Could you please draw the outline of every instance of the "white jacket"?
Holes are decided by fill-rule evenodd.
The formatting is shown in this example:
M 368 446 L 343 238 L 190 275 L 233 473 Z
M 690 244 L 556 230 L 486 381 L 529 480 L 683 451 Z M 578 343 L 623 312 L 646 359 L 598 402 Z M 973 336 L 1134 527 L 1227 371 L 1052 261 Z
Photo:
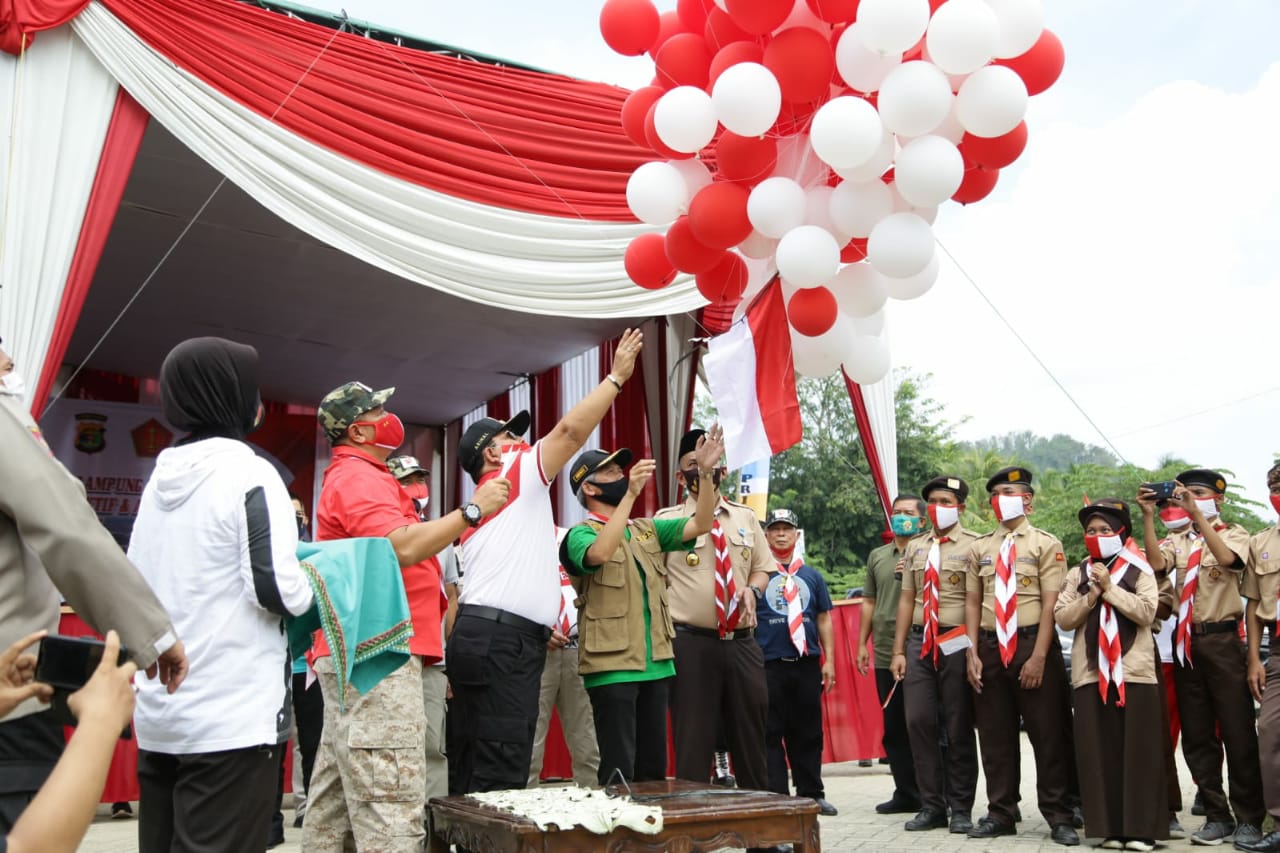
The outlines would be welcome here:
M 288 734 L 287 684 L 291 669 L 283 623 L 284 613 L 301 614 L 311 607 L 314 595 L 296 559 L 297 531 L 294 510 L 284 484 L 272 466 L 241 441 L 212 438 L 162 451 L 143 493 L 128 553 L 169 613 L 186 649 L 191 671 L 179 689 L 171 696 L 158 680 L 140 679 L 134 721 L 140 749 L 171 754 L 205 753 L 284 742 Z

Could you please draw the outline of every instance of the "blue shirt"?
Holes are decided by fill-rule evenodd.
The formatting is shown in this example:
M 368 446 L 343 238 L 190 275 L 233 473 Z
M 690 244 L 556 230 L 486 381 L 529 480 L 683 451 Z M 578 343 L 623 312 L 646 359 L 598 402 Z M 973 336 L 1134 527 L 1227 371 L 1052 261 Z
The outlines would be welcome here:
M 776 571 L 771 574 L 764 596 L 758 603 L 755 637 L 761 647 L 765 661 L 798 657 L 798 651 L 792 642 L 787 622 L 787 604 L 783 594 L 784 574 Z M 825 581 L 817 571 L 807 565 L 802 565 L 795 576 L 799 589 L 799 595 L 803 616 L 808 656 L 821 656 L 816 619 L 819 613 L 830 611 L 833 607 Z

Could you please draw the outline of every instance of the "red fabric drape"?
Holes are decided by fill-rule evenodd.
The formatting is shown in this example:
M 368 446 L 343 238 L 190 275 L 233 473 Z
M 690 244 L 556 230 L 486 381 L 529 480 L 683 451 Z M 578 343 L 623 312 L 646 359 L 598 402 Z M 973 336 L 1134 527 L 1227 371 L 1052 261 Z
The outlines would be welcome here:
M 486 405 L 486 416 L 504 422 L 512 416 L 509 393 L 502 393 L 488 401 Z
M 869 759 L 883 756 L 883 717 L 873 673 L 861 675 L 855 667 L 861 608 L 859 601 L 838 601 L 832 612 L 835 646 L 835 687 L 823 695 L 824 763 Z
M 29 46 L 36 33 L 63 25 L 76 16 L 88 4 L 89 0 L 0 0 L 0 49 L 15 55 L 19 54 L 25 44 Z
M 643 367 L 642 361 L 637 359 L 632 377 L 625 383 L 621 392 L 600 425 L 600 449 L 614 450 L 625 446 L 632 451 L 634 459 L 652 458 L 652 451 L 647 425 Z M 656 484 L 651 480 L 634 506 L 632 514 L 635 518 L 651 517 L 659 507 Z M 600 374 L 602 380 L 610 372 L 617 338 L 600 345 Z
M 122 197 L 148 122 L 149 116 L 133 98 L 120 88 L 105 139 L 97 171 L 41 373 L 31 403 L 31 411 L 38 419 L 45 405 L 79 317 Z
M 454 196 L 495 206 L 555 216 L 595 220 L 634 221 L 625 201 L 625 184 L 634 167 L 654 156 L 631 143 L 622 131 L 619 113 L 626 89 L 549 74 L 506 68 L 399 47 L 332 30 L 232 0 L 175 3 L 170 0 L 107 0 L 106 7 L 152 48 L 229 97 L 308 140 L 395 177 Z
M 860 386 L 851 379 L 842 369 L 842 373 L 854 412 L 856 424 L 869 465 L 874 483 L 882 505 L 882 509 L 887 525 L 891 504 L 891 497 L 880 462 L 878 449 L 871 428 L 868 412 Z

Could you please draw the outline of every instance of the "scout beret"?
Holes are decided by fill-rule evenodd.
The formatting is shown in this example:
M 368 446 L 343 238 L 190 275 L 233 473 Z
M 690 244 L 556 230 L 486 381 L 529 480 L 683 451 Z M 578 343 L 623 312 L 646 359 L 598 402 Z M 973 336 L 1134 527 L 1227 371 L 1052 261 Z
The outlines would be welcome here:
M 1082 527 L 1087 525 L 1088 519 L 1096 515 L 1104 517 L 1114 529 L 1123 529 L 1126 536 L 1132 535 L 1133 531 L 1129 505 L 1124 501 L 1117 498 L 1105 498 L 1095 501 L 1079 510 L 1077 514 Z
M 1221 494 L 1225 492 L 1227 484 L 1222 474 L 1210 469 L 1190 469 L 1179 474 L 1176 479 L 1185 486 L 1200 485 L 1207 487 Z
M 922 498 L 927 501 L 931 492 L 940 489 L 953 492 L 960 503 L 965 503 L 969 492 L 969 487 L 965 481 L 957 477 L 949 476 L 939 476 L 927 482 L 921 489 Z
M 705 433 L 705 430 L 698 428 L 694 428 L 685 433 L 681 438 L 678 449 L 677 460 L 683 457 L 687 454 L 696 450 L 698 441 Z
M 1016 466 L 1011 466 L 999 470 L 987 481 L 986 488 L 989 493 L 994 491 L 996 486 L 1007 483 L 1019 485 L 1025 485 L 1033 494 L 1032 481 L 1033 475 L 1027 468 Z

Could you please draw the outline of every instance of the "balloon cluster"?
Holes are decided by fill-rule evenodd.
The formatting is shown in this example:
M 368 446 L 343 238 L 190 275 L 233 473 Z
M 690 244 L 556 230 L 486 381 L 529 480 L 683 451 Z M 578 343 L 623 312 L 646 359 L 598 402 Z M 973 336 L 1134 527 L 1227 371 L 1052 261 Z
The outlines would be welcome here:
M 1027 144 L 1027 99 L 1055 83 L 1065 62 L 1060 41 L 1044 27 L 1041 0 L 679 0 L 677 10 L 659 13 L 651 0 L 606 0 L 599 17 L 602 35 L 611 48 L 624 55 L 653 57 L 657 76 L 626 99 L 620 117 L 629 139 L 663 158 L 638 166 L 627 184 L 627 204 L 639 220 L 668 230 L 635 238 L 626 251 L 626 269 L 637 285 L 655 290 L 671 283 L 678 271 L 695 275 L 698 289 L 711 303 L 732 306 L 779 274 L 784 288 L 797 370 L 806 375 L 827 376 L 842 365 L 854 380 L 867 383 L 883 378 L 890 364 L 883 315 L 887 299 L 914 299 L 931 289 L 939 272 L 931 226 L 939 206 L 950 199 L 965 205 L 986 197 Z

